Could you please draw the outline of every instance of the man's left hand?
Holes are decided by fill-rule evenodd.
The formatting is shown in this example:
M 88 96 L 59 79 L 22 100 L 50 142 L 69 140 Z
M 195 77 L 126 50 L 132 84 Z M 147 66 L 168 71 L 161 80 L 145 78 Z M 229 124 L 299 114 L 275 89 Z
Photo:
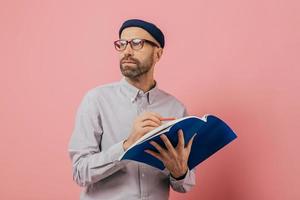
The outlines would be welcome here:
M 186 174 L 186 173 L 188 169 L 188 165 L 187 164 L 193 141 L 193 140 L 196 135 L 196 134 L 190 139 L 186 147 L 182 130 L 178 130 L 178 143 L 175 149 L 169 140 L 166 135 L 162 134 L 160 137 L 164 143 L 166 147 L 166 149 L 162 147 L 154 141 L 151 141 L 150 144 L 154 146 L 157 150 L 159 153 L 149 150 L 145 150 L 145 153 L 146 152 L 160 160 L 170 172 L 171 174 L 174 178 L 178 178 Z

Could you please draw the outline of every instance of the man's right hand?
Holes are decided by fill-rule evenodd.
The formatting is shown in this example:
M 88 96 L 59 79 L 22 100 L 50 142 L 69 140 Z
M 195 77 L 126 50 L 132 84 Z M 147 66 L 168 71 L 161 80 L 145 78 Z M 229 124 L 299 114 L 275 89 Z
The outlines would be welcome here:
M 126 150 L 140 138 L 150 131 L 161 125 L 161 120 L 159 119 L 163 118 L 157 113 L 153 112 L 145 112 L 140 115 L 134 120 L 131 133 L 128 138 L 124 141 L 123 146 L 124 150 Z

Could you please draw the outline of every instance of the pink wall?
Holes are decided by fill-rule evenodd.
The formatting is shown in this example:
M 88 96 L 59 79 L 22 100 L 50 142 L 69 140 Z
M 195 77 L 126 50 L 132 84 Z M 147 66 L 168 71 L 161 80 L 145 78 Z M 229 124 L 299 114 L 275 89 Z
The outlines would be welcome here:
M 172 192 L 171 199 L 240 200 L 293 200 L 300 199 L 300 159 L 299 155 L 300 103 L 299 59 L 300 45 L 300 4 L 298 0 L 238 0 L 184 1 L 180 3 L 172 1 L 109 1 L 105 4 L 100 1 L 50 0 L 46 1 L 34 0 L 28 1 L 0 0 L 0 89 L 1 93 L 0 104 L 0 178 L 1 199 L 15 200 L 19 199 L 28 200 L 79 199 L 80 188 L 71 179 L 71 165 L 67 152 L 67 146 L 74 123 L 75 112 L 83 95 L 89 88 L 120 79 L 117 55 L 111 43 L 117 38 L 118 28 L 125 19 L 135 17 L 152 21 L 160 26 L 166 35 L 166 46 L 163 58 L 156 68 L 156 76 L 160 87 L 175 95 L 186 104 L 191 114 L 200 115 L 211 113 L 220 116 L 232 126 L 239 136 L 237 140 L 198 167 L 197 176 L 197 186 L 188 194 L 177 194 Z

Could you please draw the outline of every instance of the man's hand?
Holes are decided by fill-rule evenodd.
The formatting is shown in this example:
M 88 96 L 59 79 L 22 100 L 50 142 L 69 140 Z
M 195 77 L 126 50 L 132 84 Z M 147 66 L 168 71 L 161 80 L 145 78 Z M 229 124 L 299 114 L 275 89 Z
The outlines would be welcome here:
M 171 175 L 175 178 L 178 178 L 182 176 L 186 173 L 188 169 L 188 165 L 187 164 L 193 141 L 193 140 L 196 135 L 196 134 L 190 139 L 186 147 L 185 146 L 184 138 L 182 130 L 178 130 L 178 143 L 176 147 L 177 148 L 174 148 L 169 140 L 166 135 L 163 134 L 160 136 L 165 145 L 167 149 L 165 149 L 155 142 L 151 140 L 150 144 L 152 145 L 157 149 L 159 153 L 149 150 L 145 150 L 145 151 L 158 159 L 162 161 L 166 168 L 170 171 Z
M 124 151 L 125 150 L 126 150 L 140 138 L 150 131 L 161 125 L 161 120 L 159 119 L 163 118 L 157 113 L 153 112 L 144 112 L 144 113 L 140 115 L 134 120 L 132 129 L 131 133 L 128 138 L 123 144 Z

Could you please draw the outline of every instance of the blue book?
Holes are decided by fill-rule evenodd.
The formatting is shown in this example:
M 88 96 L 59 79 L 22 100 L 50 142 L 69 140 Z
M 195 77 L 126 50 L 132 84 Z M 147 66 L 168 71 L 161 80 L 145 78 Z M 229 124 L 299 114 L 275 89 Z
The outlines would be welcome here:
M 161 134 L 165 134 L 168 138 L 174 147 L 176 147 L 178 142 L 178 130 L 182 128 L 184 135 L 185 144 L 187 144 L 194 134 L 197 133 L 194 139 L 189 157 L 188 164 L 189 169 L 192 169 L 232 141 L 237 137 L 231 128 L 223 121 L 217 117 L 212 115 L 205 115 L 201 118 L 194 116 L 184 117 L 179 119 L 168 122 L 160 126 L 146 134 L 141 138 L 134 144 L 129 148 L 124 153 L 119 160 L 132 160 L 150 165 L 159 169 L 163 170 L 165 167 L 161 161 L 149 154 L 143 151 L 146 149 L 149 149 L 158 152 L 149 142 L 153 140 L 161 146 L 165 148 L 164 144 L 160 137 Z

